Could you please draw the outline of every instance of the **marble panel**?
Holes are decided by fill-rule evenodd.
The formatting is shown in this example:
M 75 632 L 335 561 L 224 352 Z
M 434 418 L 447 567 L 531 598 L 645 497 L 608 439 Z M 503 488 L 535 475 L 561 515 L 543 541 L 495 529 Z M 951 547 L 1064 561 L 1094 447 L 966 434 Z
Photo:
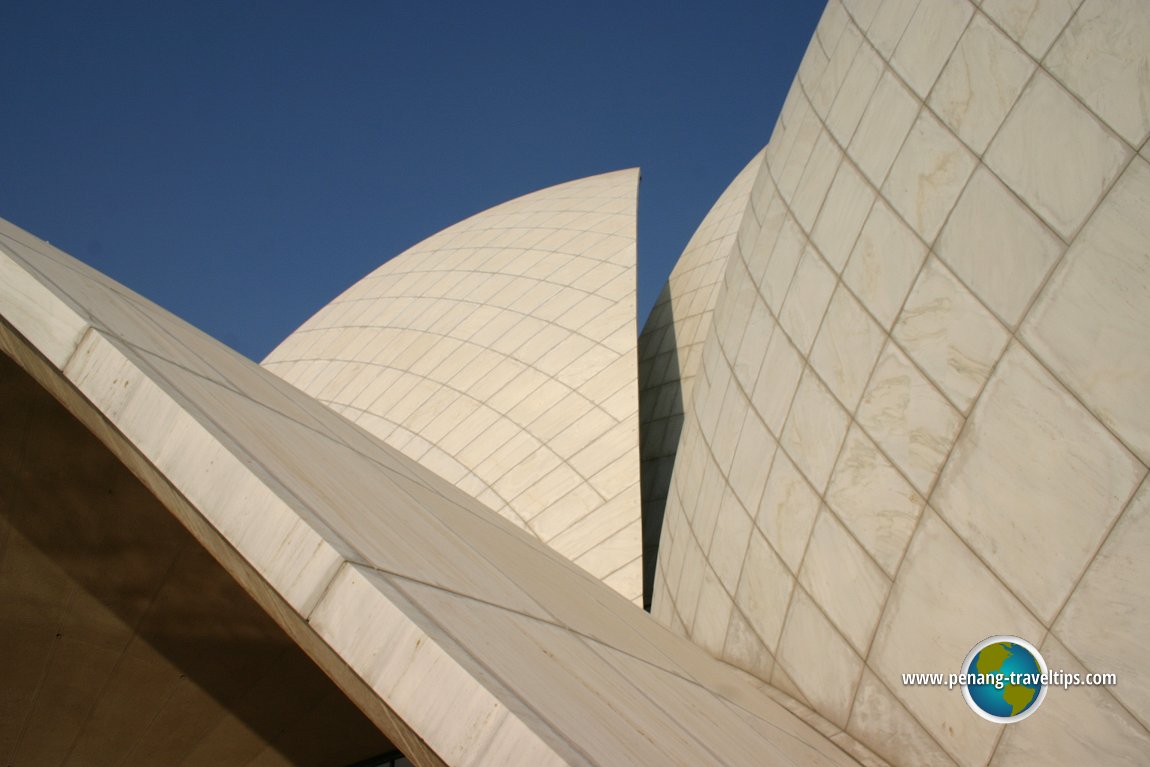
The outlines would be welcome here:
M 1056 42 L 1043 62 L 1046 68 L 1101 117 L 1120 135 L 1133 145 L 1138 147 L 1150 134 L 1150 16 L 1142 0 L 1086 0 Z
M 933 506 L 1041 619 L 1052 621 L 1146 469 L 1026 351 L 1015 342 L 1005 354 L 969 422 L 932 499 Z
M 893 344 L 889 344 L 881 357 L 858 409 L 857 421 L 909 479 L 920 493 L 928 493 L 962 425 L 962 416 Z
M 1138 158 L 1131 164 L 1066 255 L 1023 327 L 1023 337 L 1062 380 L 1146 463 L 1150 463 L 1150 357 L 1150 262 L 1146 245 L 1150 238 L 1150 164 Z
M 1068 239 L 1074 236 L 1129 158 L 1131 151 L 1072 96 L 1047 74 L 1040 70 L 1032 79 L 985 154 L 986 164 L 1061 236 Z
M 985 149 L 1018 97 L 1035 68 L 1034 62 L 1009 39 L 981 14 L 976 14 L 934 87 L 927 102 L 947 126 L 975 152 L 981 154 Z
M 907 353 L 961 411 L 967 412 L 982 388 L 1009 338 L 1008 332 L 990 312 L 934 257 L 930 256 L 909 296 L 892 335 Z
M 1054 264 L 1064 252 L 1065 246 L 999 179 L 984 166 L 978 167 L 963 193 L 936 243 L 936 252 L 965 284 L 1011 328 L 1017 325 Z

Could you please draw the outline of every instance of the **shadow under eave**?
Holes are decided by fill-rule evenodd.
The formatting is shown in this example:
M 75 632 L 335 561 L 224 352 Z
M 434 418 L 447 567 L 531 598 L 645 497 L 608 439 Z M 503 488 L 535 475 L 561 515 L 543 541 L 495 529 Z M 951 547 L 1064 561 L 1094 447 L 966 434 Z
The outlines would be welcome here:
M 10 358 L 0 355 L 0 520 L 0 679 L 0 763 L 136 763 L 345 765 L 391 749 L 387 739 L 101 442 Z

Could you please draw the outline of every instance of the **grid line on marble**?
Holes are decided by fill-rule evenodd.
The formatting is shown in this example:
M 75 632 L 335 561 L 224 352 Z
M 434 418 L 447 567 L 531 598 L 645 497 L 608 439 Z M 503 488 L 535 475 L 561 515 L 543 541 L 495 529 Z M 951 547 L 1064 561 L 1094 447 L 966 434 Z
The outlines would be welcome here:
M 692 525 L 688 525 L 688 527 L 693 538 L 695 533 L 695 529 Z M 768 547 L 769 546 L 774 549 L 774 544 L 771 542 L 769 538 L 767 540 Z M 718 462 L 716 461 L 715 460 L 713 455 L 711 455 L 711 462 L 718 466 Z M 822 606 L 817 603 L 815 603 L 817 608 L 820 612 L 824 610 L 823 609 Z M 677 602 L 672 601 L 672 606 L 677 612 Z M 738 608 L 738 604 L 737 600 L 734 604 L 733 610 L 734 609 L 740 609 Z M 697 542 L 697 538 L 695 541 L 695 545 L 701 547 L 699 548 L 704 548 Z M 760 637 L 760 641 L 766 641 L 764 637 Z M 795 574 L 793 571 L 792 574 L 792 580 L 795 576 Z M 743 509 L 744 513 L 746 513 L 746 509 L 744 507 Z M 776 551 L 775 553 L 777 557 L 778 556 L 778 552 Z M 696 608 L 696 613 L 698 609 L 699 609 L 697 605 Z M 724 476 L 724 482 L 726 482 L 727 481 Z M 728 594 L 728 598 L 732 597 L 730 596 L 732 595 Z M 688 428 L 691 428 L 691 425 L 689 425 Z M 708 445 L 708 450 L 709 448 L 709 443 L 707 443 Z M 719 353 L 724 353 L 725 356 L 725 352 L 721 352 Z M 800 563 L 800 568 L 798 569 L 801 569 L 801 565 Z M 704 437 L 704 442 L 706 441 Z M 730 364 L 728 361 L 728 365 Z M 694 622 L 693 620 L 692 623 Z
M 1092 217 L 1094 212 L 1100 207 L 1106 198 L 1109 191 L 1109 187 L 1105 193 L 1099 197 L 1090 213 L 1087 217 L 1087 222 Z M 1049 269 L 1046 273 L 1046 280 L 1043 281 L 1042 287 L 1045 287 L 1045 281 L 1051 277 L 1057 269 L 1058 261 L 1055 261 L 1049 268 Z M 986 310 L 993 312 L 993 309 L 985 303 L 984 299 L 975 291 L 971 290 L 971 292 L 974 296 L 983 306 Z M 1130 162 L 1133 162 L 1134 158 L 1132 155 L 1128 160 L 1122 171 L 1117 173 L 1111 183 L 1112 186 L 1121 176 L 1124 171 L 1125 167 L 1128 167 Z M 1031 300 L 1030 305 L 1031 307 L 1036 301 L 1043 291 L 1040 287 L 1035 293 Z M 875 190 L 877 195 L 874 205 L 878 205 L 880 200 L 884 199 L 883 195 Z M 979 162 L 978 169 L 984 168 L 989 172 L 993 174 L 994 173 L 993 169 L 987 167 Z M 850 156 L 844 148 L 840 147 L 840 149 L 844 154 L 844 160 L 850 160 Z M 1025 311 L 1014 329 L 1016 332 L 1026 315 Z M 871 310 L 870 305 L 863 301 L 864 309 L 865 307 L 869 313 Z M 1029 208 L 1029 204 L 1023 199 L 1018 198 L 1021 203 Z M 1040 220 L 1042 220 L 1040 216 L 1032 210 L 1030 210 L 1031 214 L 1035 216 Z M 925 244 L 925 247 L 927 247 L 928 251 L 933 252 L 933 248 L 929 244 Z M 801 81 L 796 80 L 796 86 L 800 89 L 802 88 Z M 1017 195 L 1017 192 L 1007 186 L 1007 189 L 1013 194 Z M 949 399 L 949 396 L 940 389 L 940 394 Z M 893 213 L 901 219 L 901 215 L 896 209 Z M 769 163 L 768 162 L 768 171 L 774 174 Z M 956 203 L 962 196 L 961 192 L 956 198 Z M 968 182 L 974 175 L 972 172 L 968 178 Z M 928 380 L 934 381 L 930 376 L 927 376 Z M 945 228 L 945 222 L 940 229 L 940 230 Z M 963 286 L 970 290 L 970 286 L 966 285 Z M 951 205 L 952 212 L 955 205 Z M 1061 237 L 1056 231 L 1054 234 Z M 847 288 L 853 290 L 848 284 Z M 912 359 L 917 368 L 917 363 Z M 789 209 L 789 203 L 784 203 L 788 205 L 788 211 Z M 962 278 L 957 277 L 961 282 Z M 925 266 L 925 261 L 921 266 Z M 824 130 L 827 128 L 824 124 Z M 921 237 L 917 238 L 921 241 Z M 1005 117 L 1002 121 L 1005 122 Z M 913 233 L 913 228 L 910 229 Z M 820 123 L 822 118 L 820 116 Z M 1149 139 L 1147 143 L 1150 143 Z M 857 295 L 856 298 L 860 298 Z M 905 225 L 905 220 L 903 222 Z
M 909 88 L 902 79 L 901 75 L 893 70 L 877 50 L 874 52 L 879 55 L 881 60 L 884 62 L 885 71 L 894 77 L 899 79 L 917 102 L 920 110 L 924 109 L 934 112 L 934 108 L 926 101 L 929 100 L 929 93 L 926 100 L 914 93 L 913 89 Z M 839 149 L 843 152 L 845 157 L 851 157 L 851 154 L 845 146 L 834 136 L 834 132 L 830 128 L 825 122 L 827 116 L 819 114 L 813 107 L 809 108 L 810 113 L 814 115 L 826 133 L 830 133 L 831 137 L 836 143 Z M 1027 83 L 1032 79 L 1038 71 L 1042 71 L 1043 68 L 1040 62 L 1032 60 L 1034 68 Z M 803 92 L 806 86 L 801 79 L 796 78 L 795 85 L 795 92 Z M 996 132 L 1000 130 L 1009 115 L 1009 111 L 999 122 Z M 1014 106 L 1017 104 L 1018 98 L 1021 94 L 1021 91 L 1013 100 L 1010 106 L 1010 111 L 1013 111 Z M 968 147 L 976 156 L 981 157 L 982 152 L 973 147 Z M 975 18 L 982 18 L 983 16 L 981 9 L 975 9 Z M 964 143 L 966 143 L 962 138 L 951 131 L 952 136 L 954 136 Z M 935 113 L 935 118 L 945 122 L 942 116 Z M 989 23 L 994 24 L 997 28 L 997 23 L 992 19 L 986 19 Z M 864 35 L 864 44 L 869 43 L 869 38 Z M 1067 95 L 1077 99 L 1077 97 L 1067 91 Z M 1079 100 L 1082 107 L 1089 109 L 1086 105 Z M 768 168 L 772 174 L 774 171 L 770 170 L 771 166 L 768 162 Z M 1029 204 L 1024 200 L 1023 201 L 1029 208 Z M 878 182 L 885 181 L 885 177 Z M 782 118 L 780 118 L 780 124 L 782 124 Z M 989 140 L 988 144 L 993 142 Z M 1070 24 L 1068 19 L 1067 24 Z
M 703 443 L 707 446 L 708 452 L 708 457 L 711 464 L 717 467 L 721 467 L 721 462 L 716 459 L 711 449 L 711 445 L 703 434 Z M 865 553 L 875 566 L 879 566 L 878 562 L 872 558 L 873 556 L 866 547 L 856 539 L 855 541 Z M 818 495 L 821 502 L 830 510 L 832 514 L 839 515 L 829 505 L 821 492 L 816 489 L 815 491 Z M 784 443 L 779 442 L 776 449 L 784 453 L 789 453 Z M 801 557 L 798 566 L 792 572 L 792 576 L 795 576 L 802 566 L 802 562 L 805 557 Z M 767 543 L 772 549 L 776 548 L 774 542 L 769 538 L 767 538 Z M 731 487 L 729 480 L 724 473 L 723 479 L 727 487 Z M 692 419 L 688 424 L 687 428 L 697 428 L 695 423 Z M 693 536 L 695 531 L 694 525 L 687 525 Z M 854 535 L 848 526 L 847 532 L 853 539 Z M 818 376 L 817 372 L 811 369 L 812 374 Z M 745 513 L 748 513 L 745 506 L 741 507 Z M 780 552 L 775 551 L 776 556 L 780 556 Z M 794 458 L 788 455 L 793 463 Z M 805 476 L 804 481 L 810 482 Z M 702 547 L 700 543 L 700 548 L 710 548 L 708 547 Z M 897 467 L 894 468 L 897 472 Z M 808 364 L 807 368 L 810 369 Z

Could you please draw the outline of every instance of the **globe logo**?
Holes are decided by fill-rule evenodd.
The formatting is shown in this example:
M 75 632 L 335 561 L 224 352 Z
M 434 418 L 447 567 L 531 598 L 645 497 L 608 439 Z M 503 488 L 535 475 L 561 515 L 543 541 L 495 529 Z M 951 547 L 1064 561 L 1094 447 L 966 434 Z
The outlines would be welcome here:
M 968 682 L 962 685 L 964 698 L 973 711 L 985 719 L 995 723 L 1010 723 L 1021 721 L 1035 712 L 1047 694 L 1048 667 L 1038 650 L 1028 642 L 1016 636 L 1001 635 L 989 637 L 977 644 L 963 662 L 962 672 Z

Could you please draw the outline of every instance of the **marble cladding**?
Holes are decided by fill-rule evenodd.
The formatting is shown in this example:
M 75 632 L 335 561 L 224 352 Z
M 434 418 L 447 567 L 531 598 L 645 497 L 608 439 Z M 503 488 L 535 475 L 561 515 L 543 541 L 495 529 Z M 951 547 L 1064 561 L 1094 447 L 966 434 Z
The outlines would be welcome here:
M 724 593 L 725 658 L 802 702 L 892 764 L 994 765 L 1030 761 L 1134 764 L 1145 758 L 1150 710 L 1142 637 L 1150 620 L 1146 514 L 1150 437 L 1150 148 L 1150 13 L 1136 0 L 830 0 L 765 152 L 764 211 L 753 253 L 733 246 L 716 303 L 716 316 L 757 318 L 751 326 L 713 324 L 703 348 L 704 380 L 687 401 L 664 530 L 704 523 L 712 534 L 701 556 L 663 560 L 656 581 L 655 614 L 716 645 L 697 586 L 711 566 L 741 570 L 735 590 Z M 903 671 L 951 671 L 977 641 L 991 634 L 1018 634 L 1041 648 L 1052 668 L 1119 673 L 1119 686 L 1052 691 L 1042 712 L 1005 731 L 974 716 L 957 692 L 901 685 Z M 751 456 L 715 448 L 730 441 L 718 416 L 727 401 L 743 402 L 774 440 Z M 750 512 L 755 530 L 724 540 L 724 515 Z

